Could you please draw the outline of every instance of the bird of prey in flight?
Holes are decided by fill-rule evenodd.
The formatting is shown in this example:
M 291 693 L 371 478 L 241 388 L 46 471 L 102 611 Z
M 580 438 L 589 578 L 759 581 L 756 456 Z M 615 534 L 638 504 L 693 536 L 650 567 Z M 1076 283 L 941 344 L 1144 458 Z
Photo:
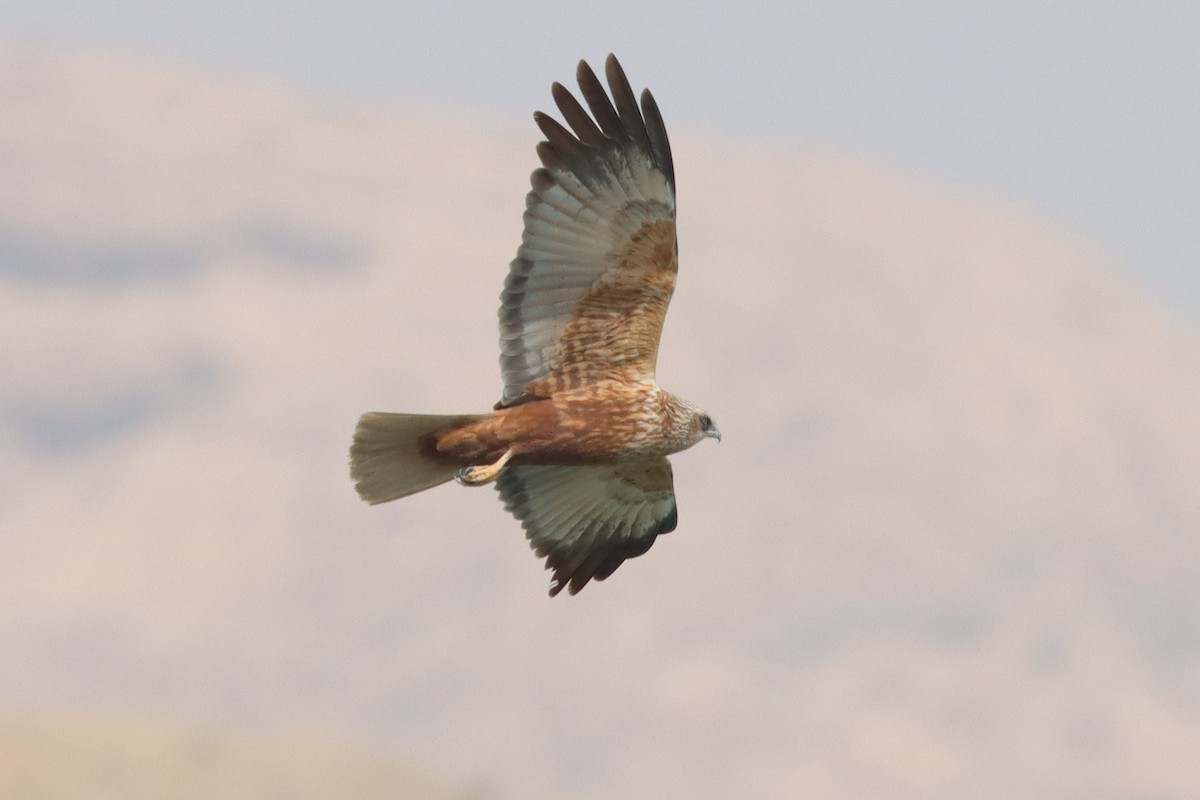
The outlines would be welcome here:
M 678 522 L 669 455 L 721 434 L 708 413 L 658 387 L 655 373 L 660 334 L 678 271 L 674 169 L 670 147 L 658 106 L 648 90 L 642 92 L 640 106 L 617 59 L 610 54 L 604 68 L 612 99 L 586 61 L 578 64 L 577 79 L 587 111 L 563 85 L 554 82 L 551 93 L 567 126 L 538 111 L 533 117 L 546 139 L 536 146 L 542 167 L 532 172 L 521 243 L 504 282 L 499 313 L 502 396 L 491 413 L 472 415 L 363 414 L 358 423 L 350 451 L 352 477 L 362 499 L 373 504 L 400 498 L 455 479 L 468 487 L 494 483 L 507 509 L 521 522 L 532 547 L 553 573 L 551 597 L 566 587 L 573 595 L 591 580 L 605 580 L 625 560 L 646 553 L 658 535 L 672 531 Z

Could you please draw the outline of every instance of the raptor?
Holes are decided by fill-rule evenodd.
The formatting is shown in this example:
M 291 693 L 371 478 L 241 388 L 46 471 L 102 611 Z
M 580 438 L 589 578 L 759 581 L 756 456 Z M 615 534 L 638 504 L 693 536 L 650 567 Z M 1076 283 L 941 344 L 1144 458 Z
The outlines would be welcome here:
M 605 580 L 627 559 L 646 553 L 658 535 L 673 531 L 678 520 L 669 455 L 721 434 L 708 413 L 658 387 L 655 370 L 661 331 L 678 272 L 674 167 L 666 131 L 656 102 L 648 90 L 642 92 L 640 106 L 617 59 L 610 54 L 604 67 L 611 97 L 587 63 L 580 62 L 576 76 L 585 107 L 561 84 L 552 85 L 552 96 L 567 126 L 538 111 L 534 120 L 546 138 L 536 146 L 542 166 L 532 173 L 521 244 L 504 283 L 499 314 L 502 395 L 491 413 L 463 415 L 367 413 L 358 422 L 350 452 L 351 474 L 360 497 L 372 504 L 393 500 L 454 480 L 471 487 L 494 483 L 506 507 L 520 521 L 533 548 L 553 573 L 551 597 L 565 588 L 573 595 L 591 580 Z

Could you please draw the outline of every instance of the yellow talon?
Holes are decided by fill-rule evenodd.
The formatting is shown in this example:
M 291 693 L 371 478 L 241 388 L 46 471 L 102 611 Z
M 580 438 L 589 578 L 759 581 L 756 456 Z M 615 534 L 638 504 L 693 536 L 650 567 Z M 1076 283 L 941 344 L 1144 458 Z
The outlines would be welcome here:
M 466 486 L 481 486 L 496 480 L 501 470 L 514 454 L 514 450 L 510 448 L 493 464 L 488 465 L 463 467 L 455 476 L 455 480 L 459 483 Z

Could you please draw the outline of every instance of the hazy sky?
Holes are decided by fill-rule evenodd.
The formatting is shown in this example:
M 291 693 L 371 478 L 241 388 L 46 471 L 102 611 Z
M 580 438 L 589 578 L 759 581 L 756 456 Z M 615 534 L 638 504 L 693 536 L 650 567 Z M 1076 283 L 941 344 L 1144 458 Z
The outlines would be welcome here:
M 1013 198 L 1093 240 L 1166 302 L 1200 318 L 1200 76 L 1200 5 L 1191 0 L 1151 3 L 1030 2 L 646 3 L 514 3 L 259 2 L 212 0 L 203 7 L 133 0 L 78 4 L 61 0 L 9 0 L 0 11 L 0 35 L 19 42 L 149 53 L 224 69 L 274 76 L 308 91 L 396 103 L 417 100 L 514 117 L 548 105 L 548 82 L 571 80 L 575 60 L 618 52 L 636 85 L 652 85 L 672 129 L 690 128 L 863 153 L 916 172 Z M 680 182 L 686 201 L 686 168 Z

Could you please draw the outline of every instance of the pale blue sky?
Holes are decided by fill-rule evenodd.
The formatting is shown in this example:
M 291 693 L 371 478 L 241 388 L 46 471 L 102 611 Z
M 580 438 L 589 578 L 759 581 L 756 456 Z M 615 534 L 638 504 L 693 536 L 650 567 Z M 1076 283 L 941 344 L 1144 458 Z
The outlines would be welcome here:
M 578 58 L 600 59 L 611 49 L 619 54 L 636 84 L 652 86 L 671 126 L 860 152 L 919 173 L 1014 199 L 1095 241 L 1156 295 L 1200 322 L 1200 4 L 1193 1 L 1145 3 L 1045 2 L 796 3 L 792 2 L 558 4 L 525 0 L 510 3 L 258 2 L 211 0 L 202 7 L 143 0 L 75 3 L 58 0 L 9 0 L 0 11 L 0 35 L 16 42 L 149 53 L 214 67 L 271 76 L 316 93 L 396 103 L 414 100 L 517 117 L 547 106 L 550 80 L 570 81 Z

